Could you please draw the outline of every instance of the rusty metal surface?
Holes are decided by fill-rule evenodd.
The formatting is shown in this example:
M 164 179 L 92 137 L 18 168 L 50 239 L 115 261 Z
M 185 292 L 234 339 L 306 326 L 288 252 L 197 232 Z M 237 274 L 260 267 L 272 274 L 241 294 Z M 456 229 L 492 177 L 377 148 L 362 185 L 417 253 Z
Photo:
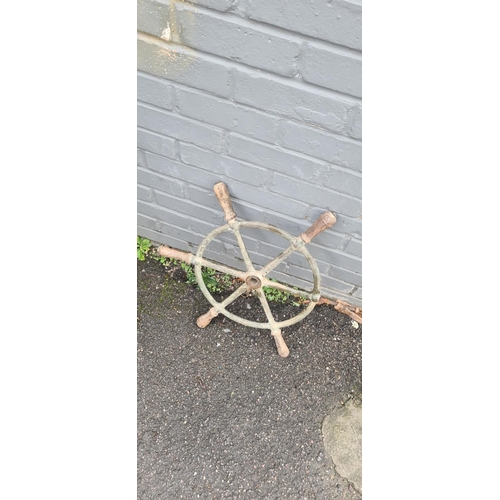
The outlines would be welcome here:
M 325 212 L 300 236 L 296 237 L 267 223 L 254 221 L 237 221 L 237 216 L 233 208 L 228 188 L 223 182 L 214 184 L 214 192 L 223 210 L 227 224 L 215 229 L 205 237 L 199 246 L 196 255 L 160 246 L 159 253 L 167 257 L 178 259 L 193 265 L 197 282 L 201 291 L 212 306 L 208 312 L 197 318 L 197 325 L 201 328 L 205 328 L 217 314 L 222 314 L 232 320 L 245 326 L 262 329 L 269 329 L 274 339 L 280 356 L 286 357 L 290 354 L 281 334 L 281 329 L 295 324 L 309 315 L 319 301 L 321 280 L 319 270 L 315 261 L 305 246 L 317 235 L 333 225 L 337 218 L 330 212 Z M 276 257 L 258 271 L 254 266 L 240 232 L 240 227 L 270 231 L 289 241 L 289 246 Z M 293 288 L 268 279 L 267 275 L 290 256 L 294 252 L 299 252 L 307 261 L 313 274 L 313 287 L 311 291 Z M 242 271 L 204 258 L 204 253 L 211 241 L 226 231 L 232 233 L 236 239 L 247 271 Z M 283 321 L 275 320 L 262 287 L 269 287 L 307 299 L 307 305 L 298 315 Z M 217 302 L 211 294 L 205 284 L 202 274 L 203 266 L 243 280 L 243 284 L 222 302 Z M 239 297 L 247 291 L 252 291 L 258 297 L 268 322 L 251 321 L 229 312 L 226 308 Z
M 263 222 L 251 221 L 234 221 L 218 228 L 207 235 L 200 245 L 196 254 L 192 261 L 195 271 L 196 278 L 202 292 L 207 299 L 217 312 L 223 314 L 230 319 L 243 325 L 255 328 L 268 329 L 273 331 L 293 325 L 307 316 L 314 308 L 320 296 L 320 274 L 316 262 L 310 254 L 301 238 L 294 237 L 287 232 Z M 224 232 L 232 232 L 237 238 L 247 269 L 247 273 L 227 266 L 222 266 L 225 273 L 246 280 L 259 281 L 262 285 L 254 289 L 260 291 L 264 285 L 270 287 L 298 295 L 311 300 L 306 308 L 298 315 L 284 321 L 270 321 L 268 315 L 268 322 L 259 322 L 247 320 L 227 311 L 226 307 L 249 288 L 246 282 L 238 289 L 239 293 L 233 297 L 234 294 L 221 303 L 217 302 L 211 295 L 202 278 L 202 267 L 210 267 L 210 262 L 203 258 L 203 254 L 211 241 Z M 260 270 L 255 270 L 241 237 L 239 231 L 239 227 L 268 230 L 280 235 L 290 242 L 289 247 L 277 257 Z M 313 291 L 298 290 L 267 279 L 266 275 L 295 251 L 299 252 L 307 259 L 313 274 Z M 263 293 L 261 300 L 263 304 L 268 302 Z

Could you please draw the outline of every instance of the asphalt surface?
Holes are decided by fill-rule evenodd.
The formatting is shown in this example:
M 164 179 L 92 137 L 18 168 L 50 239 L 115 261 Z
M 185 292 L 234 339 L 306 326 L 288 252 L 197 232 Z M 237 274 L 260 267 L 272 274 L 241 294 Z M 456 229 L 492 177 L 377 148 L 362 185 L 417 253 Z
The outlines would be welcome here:
M 219 314 L 205 330 L 196 327 L 196 318 L 209 309 L 209 304 L 198 289 L 184 282 L 184 272 L 179 269 L 167 271 L 157 262 L 149 259 L 138 263 L 138 448 L 138 499 L 319 499 L 360 500 L 361 496 L 351 483 L 337 473 L 323 442 L 322 423 L 327 415 L 347 402 L 361 400 L 361 347 L 362 327 L 355 328 L 350 318 L 325 305 L 318 306 L 303 321 L 283 330 L 283 336 L 290 350 L 289 358 L 280 358 L 269 331 L 244 327 Z M 240 297 L 231 312 L 245 311 L 246 317 L 260 320 L 261 311 L 256 299 Z M 291 304 L 273 305 L 273 314 L 288 317 L 294 316 L 301 310 Z

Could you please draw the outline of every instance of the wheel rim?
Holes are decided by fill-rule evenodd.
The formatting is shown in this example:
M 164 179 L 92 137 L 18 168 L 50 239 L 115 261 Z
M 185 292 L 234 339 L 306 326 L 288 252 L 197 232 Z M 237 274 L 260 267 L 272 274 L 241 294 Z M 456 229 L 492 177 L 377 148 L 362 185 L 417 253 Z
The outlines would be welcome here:
M 303 319 L 313 310 L 320 295 L 320 274 L 316 263 L 301 239 L 271 225 L 263 222 L 245 221 L 239 222 L 233 221 L 225 225 L 217 228 L 207 235 L 199 246 L 194 261 L 195 275 L 199 286 L 204 296 L 217 311 L 217 312 L 242 325 L 260 329 L 269 329 L 284 328 L 292 325 Z M 247 269 L 246 273 L 232 268 L 225 268 L 234 272 L 233 276 L 241 277 L 246 281 L 234 292 L 222 302 L 217 302 L 210 293 L 204 282 L 201 271 L 202 267 L 210 267 L 210 261 L 206 261 L 203 257 L 204 252 L 212 240 L 224 232 L 230 232 L 234 234 Z M 239 232 L 239 228 L 251 228 L 267 230 L 275 233 L 283 237 L 290 242 L 290 246 L 283 252 L 259 270 L 255 270 Z M 313 276 L 313 292 L 292 289 L 288 286 L 270 281 L 266 276 L 293 252 L 299 252 L 305 257 L 310 266 Z M 273 288 L 284 290 L 309 298 L 309 303 L 306 308 L 297 315 L 284 321 L 269 320 L 270 310 L 262 290 L 262 286 L 269 286 Z M 268 322 L 260 322 L 247 320 L 228 311 L 226 307 L 248 290 L 256 290 L 265 312 Z M 274 265 L 269 270 L 268 265 Z

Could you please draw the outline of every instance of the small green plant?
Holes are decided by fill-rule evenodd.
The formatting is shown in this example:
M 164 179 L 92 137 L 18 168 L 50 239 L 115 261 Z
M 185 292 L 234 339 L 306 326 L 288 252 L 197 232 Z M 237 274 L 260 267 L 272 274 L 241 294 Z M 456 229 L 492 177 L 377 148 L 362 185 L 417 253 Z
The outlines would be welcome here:
M 214 269 L 202 267 L 202 278 L 208 290 L 213 293 L 218 292 L 230 287 L 232 284 L 232 279 L 229 275 L 217 273 Z M 184 262 L 180 262 L 180 266 L 186 272 L 186 283 L 198 286 L 194 270 L 192 266 Z
M 216 271 L 212 269 L 208 268 L 202 268 L 202 277 L 205 284 L 210 292 L 217 292 L 221 291 L 221 288 L 216 278 Z
M 144 261 L 152 245 L 151 241 L 148 239 L 143 238 L 139 236 L 137 236 L 137 256 L 138 260 L 143 261 Z
M 262 289 L 268 301 L 276 302 L 281 303 L 285 303 L 290 299 L 293 306 L 299 307 L 304 305 L 304 299 L 299 297 L 295 297 L 293 294 L 270 287 L 263 286 Z M 270 281 L 274 282 L 279 283 L 276 279 L 270 278 Z M 297 287 L 293 287 L 293 288 L 298 290 Z
M 165 267 L 169 267 L 173 264 L 174 265 L 178 265 L 178 261 L 174 259 L 168 258 L 162 255 L 160 255 L 156 250 L 151 256 L 153 259 L 159 262 Z
M 268 301 L 283 303 L 287 302 L 287 301 L 291 296 L 291 294 L 274 288 L 264 286 L 262 289 Z M 276 279 L 270 278 L 270 281 L 278 282 Z
M 221 290 L 224 289 L 230 288 L 233 284 L 234 278 L 227 274 L 222 274 L 218 273 L 217 278 L 218 282 L 221 288 Z
M 153 259 L 159 262 L 166 267 L 169 267 L 170 263 L 169 260 L 171 259 L 167 259 L 167 257 L 160 255 L 157 253 L 156 253 L 152 255 Z
M 181 268 L 185 271 L 186 275 L 186 281 L 189 285 L 190 284 L 196 285 L 197 283 L 196 278 L 193 267 L 185 262 L 181 261 L 180 264 Z

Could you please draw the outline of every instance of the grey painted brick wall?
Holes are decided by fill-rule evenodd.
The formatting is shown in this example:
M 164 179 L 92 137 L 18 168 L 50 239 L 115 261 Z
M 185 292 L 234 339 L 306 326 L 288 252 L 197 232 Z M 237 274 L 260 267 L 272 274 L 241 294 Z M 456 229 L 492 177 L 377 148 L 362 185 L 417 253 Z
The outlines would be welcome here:
M 239 219 L 265 221 L 295 235 L 305 230 L 325 209 L 336 213 L 337 224 L 313 240 L 309 247 L 322 275 L 322 292 L 325 297 L 344 299 L 354 305 L 362 305 L 362 190 L 361 97 L 362 93 L 361 48 L 361 4 L 355 0 L 138 0 L 138 49 L 137 114 L 138 136 L 138 235 L 183 250 L 195 251 L 206 234 L 226 222 L 213 192 L 213 184 L 222 180 L 228 185 Z M 264 265 L 287 245 L 280 236 L 248 229 L 242 233 L 255 264 Z M 302 255 L 293 254 L 272 273 L 279 281 L 307 288 L 311 280 L 311 271 Z M 207 257 L 242 269 L 238 248 L 229 235 L 225 235 L 209 246 Z

